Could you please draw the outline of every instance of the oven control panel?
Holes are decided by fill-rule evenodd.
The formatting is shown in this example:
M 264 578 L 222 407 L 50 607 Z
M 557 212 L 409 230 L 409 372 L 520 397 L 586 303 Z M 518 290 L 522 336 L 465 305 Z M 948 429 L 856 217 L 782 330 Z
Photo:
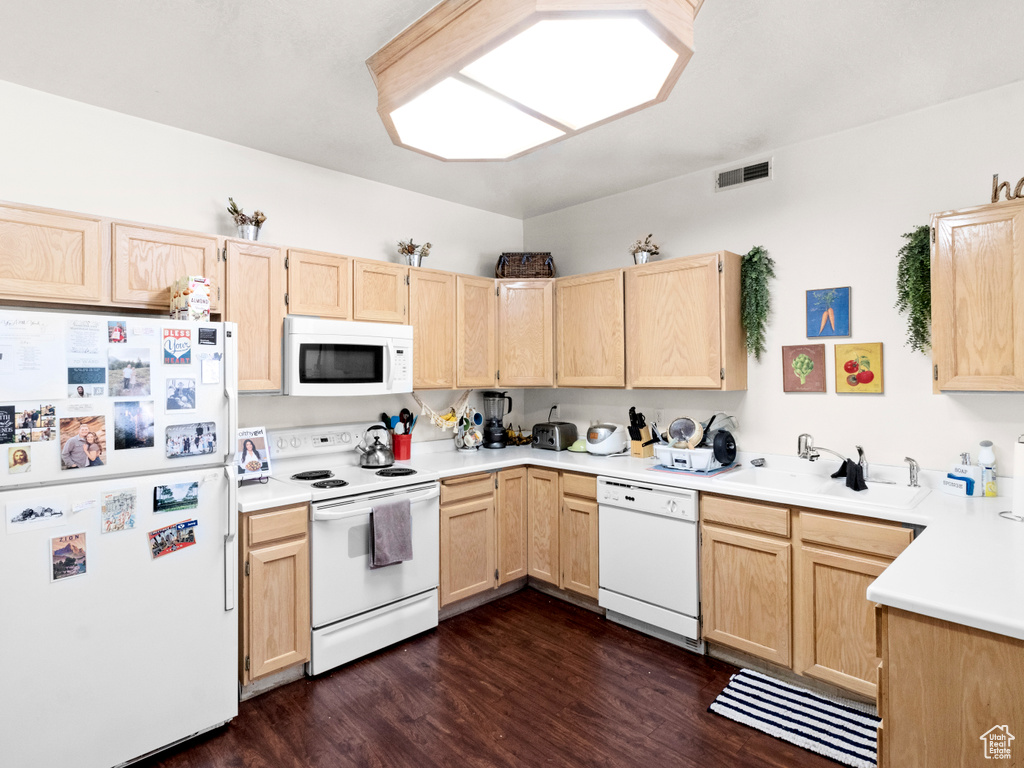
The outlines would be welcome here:
M 272 459 L 298 458 L 306 456 L 354 451 L 356 445 L 360 443 L 365 432 L 374 423 L 358 423 L 354 424 L 327 425 L 276 430 L 269 430 L 269 441 Z

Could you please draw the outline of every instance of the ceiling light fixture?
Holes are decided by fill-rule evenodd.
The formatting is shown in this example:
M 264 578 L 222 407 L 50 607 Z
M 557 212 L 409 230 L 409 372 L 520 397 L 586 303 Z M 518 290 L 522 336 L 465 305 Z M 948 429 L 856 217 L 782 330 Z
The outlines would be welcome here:
M 704 0 L 444 0 L 369 58 L 367 64 L 378 90 L 378 113 L 395 144 L 444 160 L 509 160 L 665 100 L 693 53 L 693 20 Z

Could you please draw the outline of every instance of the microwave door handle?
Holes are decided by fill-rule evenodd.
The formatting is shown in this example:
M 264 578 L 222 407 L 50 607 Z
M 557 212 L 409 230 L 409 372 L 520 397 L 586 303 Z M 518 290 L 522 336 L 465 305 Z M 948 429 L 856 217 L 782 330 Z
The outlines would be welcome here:
M 385 349 L 386 353 L 385 357 L 386 371 L 386 387 L 389 392 L 392 389 L 394 377 L 394 366 L 393 362 L 394 356 L 394 349 L 391 340 L 387 339 L 385 342 Z

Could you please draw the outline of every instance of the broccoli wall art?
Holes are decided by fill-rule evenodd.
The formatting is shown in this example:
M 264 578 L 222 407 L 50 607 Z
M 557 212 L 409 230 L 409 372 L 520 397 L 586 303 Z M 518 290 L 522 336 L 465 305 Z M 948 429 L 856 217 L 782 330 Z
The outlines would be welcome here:
M 851 336 L 850 323 L 850 287 L 806 290 L 807 338 L 828 337 L 847 337 Z
M 783 386 L 784 392 L 826 392 L 825 355 L 825 344 L 819 344 L 815 345 L 798 345 L 782 347 L 783 363 Z

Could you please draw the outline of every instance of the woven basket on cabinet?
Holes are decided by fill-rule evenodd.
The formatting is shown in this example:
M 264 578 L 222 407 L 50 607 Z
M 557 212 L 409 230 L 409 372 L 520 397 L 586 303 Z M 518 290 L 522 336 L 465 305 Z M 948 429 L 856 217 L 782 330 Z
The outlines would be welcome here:
M 507 252 L 501 254 L 496 264 L 495 274 L 497 278 L 521 279 L 526 278 L 553 278 L 555 274 L 555 268 L 551 252 Z

